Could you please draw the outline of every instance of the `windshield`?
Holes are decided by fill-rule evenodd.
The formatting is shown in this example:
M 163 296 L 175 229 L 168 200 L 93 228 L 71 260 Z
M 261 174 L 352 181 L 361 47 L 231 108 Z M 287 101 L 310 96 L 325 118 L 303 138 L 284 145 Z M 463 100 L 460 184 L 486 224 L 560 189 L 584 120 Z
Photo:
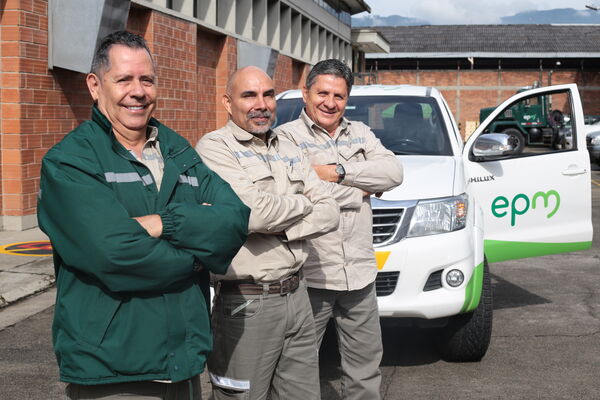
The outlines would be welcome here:
M 439 107 L 433 97 L 406 96 L 357 96 L 349 98 L 344 117 L 352 121 L 360 121 L 369 126 L 385 147 L 398 155 L 451 155 L 451 149 L 446 128 Z M 277 125 L 282 124 L 298 118 L 304 106 L 302 98 L 296 99 L 281 99 L 277 101 Z

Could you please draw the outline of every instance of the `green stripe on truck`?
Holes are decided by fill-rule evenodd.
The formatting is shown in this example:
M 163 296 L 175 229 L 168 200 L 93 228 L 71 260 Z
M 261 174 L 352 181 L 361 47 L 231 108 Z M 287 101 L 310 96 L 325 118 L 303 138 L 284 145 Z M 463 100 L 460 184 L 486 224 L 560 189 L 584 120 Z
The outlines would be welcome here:
M 484 270 L 482 262 L 475 268 L 471 277 L 465 289 L 465 300 L 460 312 L 463 313 L 468 312 L 474 310 L 478 306 L 481 296 L 482 291 L 483 275 Z
M 488 262 L 496 262 L 538 256 L 584 250 L 591 248 L 592 242 L 549 243 L 516 242 L 508 241 L 484 240 L 484 249 Z

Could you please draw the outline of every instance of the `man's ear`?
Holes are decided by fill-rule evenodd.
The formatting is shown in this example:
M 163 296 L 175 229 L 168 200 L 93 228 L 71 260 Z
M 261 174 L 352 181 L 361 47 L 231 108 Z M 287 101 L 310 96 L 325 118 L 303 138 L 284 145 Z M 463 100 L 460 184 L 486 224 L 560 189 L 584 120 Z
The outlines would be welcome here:
M 231 109 L 231 98 L 228 94 L 224 94 L 222 98 L 222 103 L 229 115 L 231 115 L 232 114 Z
M 308 94 L 309 90 L 306 86 L 305 84 L 302 89 L 302 95 L 305 105 L 307 102 Z
M 100 79 L 97 75 L 93 73 L 89 73 L 86 77 L 86 83 L 88 87 L 88 89 L 91 95 L 94 102 L 97 102 L 99 96 L 98 94 L 100 83 Z

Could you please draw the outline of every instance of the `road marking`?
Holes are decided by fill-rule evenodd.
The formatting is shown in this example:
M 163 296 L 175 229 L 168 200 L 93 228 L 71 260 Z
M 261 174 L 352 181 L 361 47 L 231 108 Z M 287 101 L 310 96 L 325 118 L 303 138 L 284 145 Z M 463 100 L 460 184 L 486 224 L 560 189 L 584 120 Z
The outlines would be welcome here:
M 600 183 L 596 181 L 593 179 L 591 179 L 591 181 L 594 185 L 599 186 L 600 186 Z
M 41 257 L 48 256 L 52 255 L 52 251 L 51 242 L 47 241 L 35 241 L 14 243 L 3 246 L 0 247 L 0 253 L 7 254 L 23 256 L 36 256 Z

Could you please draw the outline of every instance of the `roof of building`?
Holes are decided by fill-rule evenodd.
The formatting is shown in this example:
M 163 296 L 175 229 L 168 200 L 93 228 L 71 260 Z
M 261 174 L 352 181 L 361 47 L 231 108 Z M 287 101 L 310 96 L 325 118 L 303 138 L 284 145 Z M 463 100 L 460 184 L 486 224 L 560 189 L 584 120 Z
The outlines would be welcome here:
M 435 58 L 456 56 L 465 57 L 581 57 L 600 57 L 600 25 L 545 25 L 524 24 L 520 25 L 433 25 L 419 26 L 375 27 L 390 43 L 390 54 L 369 55 L 368 58 L 385 58 L 430 57 Z

